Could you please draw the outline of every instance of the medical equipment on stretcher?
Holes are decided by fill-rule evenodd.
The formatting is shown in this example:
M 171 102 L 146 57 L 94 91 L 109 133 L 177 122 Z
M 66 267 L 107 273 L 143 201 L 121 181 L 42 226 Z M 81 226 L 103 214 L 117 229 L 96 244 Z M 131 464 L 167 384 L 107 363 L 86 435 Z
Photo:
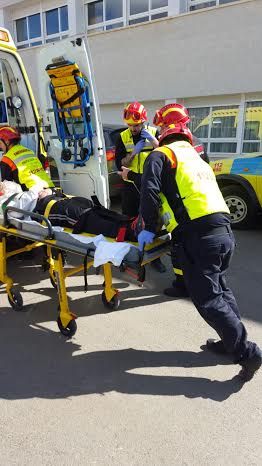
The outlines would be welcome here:
M 46 245 L 45 270 L 49 271 L 50 281 L 57 290 L 59 303 L 58 308 L 59 314 L 57 320 L 58 327 L 62 334 L 68 337 L 73 336 L 77 330 L 76 319 L 76 314 L 69 309 L 65 279 L 84 270 L 85 284 L 87 288 L 86 273 L 92 267 L 102 263 L 104 279 L 102 298 L 103 305 L 111 310 L 117 310 L 120 305 L 119 291 L 112 286 L 112 264 L 117 264 L 121 271 L 128 272 L 139 281 L 143 282 L 145 278 L 145 265 L 160 257 L 169 250 L 170 239 L 166 234 L 156 239 L 152 245 L 148 245 L 141 255 L 135 243 L 118 243 L 110 238 L 105 238 L 101 235 L 96 236 L 85 233 L 73 234 L 69 228 L 53 227 L 47 218 L 39 214 L 25 211 L 8 205 L 4 212 L 4 217 L 0 221 L 0 282 L 5 284 L 9 302 L 14 311 L 21 311 L 23 307 L 23 298 L 19 291 L 15 289 L 13 281 L 7 274 L 7 258 Z M 84 260 L 82 265 L 68 269 L 64 268 L 63 253 L 68 252 L 82 256 Z M 26 239 L 31 242 L 24 247 L 10 252 L 6 251 L 6 241 L 9 236 Z M 98 260 L 99 252 L 110 249 L 110 243 L 114 243 L 112 258 L 107 255 L 104 261 Z M 30 218 L 33 220 L 22 220 L 18 218 L 10 218 L 12 212 L 22 214 L 25 218 Z M 115 252 L 122 247 L 123 257 L 115 259 Z

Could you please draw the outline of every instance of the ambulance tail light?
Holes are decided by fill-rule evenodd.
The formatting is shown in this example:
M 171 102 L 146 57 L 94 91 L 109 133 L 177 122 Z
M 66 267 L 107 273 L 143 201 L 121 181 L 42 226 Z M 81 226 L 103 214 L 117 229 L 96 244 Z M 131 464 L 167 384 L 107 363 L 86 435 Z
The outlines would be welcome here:
M 50 176 L 50 169 L 49 160 L 46 158 L 44 161 L 43 165 L 44 169 L 49 176 Z
M 113 148 L 109 148 L 111 149 L 106 150 L 106 155 L 107 161 L 110 161 L 115 160 L 115 149 Z

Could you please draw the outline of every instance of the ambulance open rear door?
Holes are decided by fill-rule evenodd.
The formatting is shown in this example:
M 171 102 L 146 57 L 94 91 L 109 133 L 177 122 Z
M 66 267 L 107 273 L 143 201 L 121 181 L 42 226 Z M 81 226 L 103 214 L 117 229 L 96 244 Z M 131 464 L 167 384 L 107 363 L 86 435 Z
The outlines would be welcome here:
M 94 74 L 87 40 L 85 36 L 61 40 L 62 41 L 51 43 L 39 48 L 35 58 L 39 93 L 37 100 L 40 106 L 40 112 L 45 130 L 45 140 L 47 144 L 48 154 L 52 164 L 57 168 L 59 183 L 65 193 L 79 196 L 90 197 L 96 194 L 103 206 L 109 206 L 109 196 L 107 164 L 100 113 L 94 81 Z

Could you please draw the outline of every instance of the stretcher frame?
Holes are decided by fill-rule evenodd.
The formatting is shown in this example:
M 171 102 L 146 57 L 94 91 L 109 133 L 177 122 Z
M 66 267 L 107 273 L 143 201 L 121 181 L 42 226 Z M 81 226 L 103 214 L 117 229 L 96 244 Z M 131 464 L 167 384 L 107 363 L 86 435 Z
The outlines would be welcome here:
M 77 329 L 76 321 L 77 315 L 70 310 L 68 300 L 65 279 L 83 271 L 86 273 L 94 264 L 94 247 L 89 249 L 87 243 L 81 248 L 68 244 L 63 244 L 56 239 L 56 233 L 49 220 L 45 217 L 39 214 L 8 206 L 4 212 L 4 218 L 3 225 L 0 224 L 0 282 L 5 285 L 9 303 L 15 311 L 22 311 L 23 307 L 23 299 L 21 294 L 14 286 L 14 281 L 7 273 L 7 259 L 11 257 L 37 248 L 42 246 L 46 246 L 46 254 L 45 261 L 43 266 L 44 270 L 48 270 L 51 283 L 57 291 L 59 303 L 58 308 L 59 313 L 57 321 L 60 332 L 67 337 L 72 337 L 75 333 Z M 163 235 L 156 239 L 152 245 L 148 245 L 140 256 L 139 261 L 136 265 L 136 270 L 124 259 L 120 267 L 120 271 L 128 273 L 142 283 L 145 279 L 145 265 L 160 257 L 168 251 L 170 240 L 166 235 Z M 102 265 L 104 279 L 102 297 L 102 301 L 105 307 L 111 310 L 117 310 L 120 305 L 120 300 L 119 291 L 113 287 L 112 270 L 112 264 L 108 262 Z M 13 211 L 36 220 L 47 226 L 44 237 L 37 237 L 37 233 L 25 231 L 14 226 L 11 222 L 15 223 L 16 219 L 9 220 L 7 213 Z M 77 254 L 85 258 L 84 264 L 65 270 L 63 252 Z M 7 253 L 6 244 L 8 236 L 26 239 L 32 242 L 23 247 Z M 64 228 L 64 233 L 72 233 L 72 230 Z M 97 235 L 80 234 L 90 237 L 94 237 Z M 105 238 L 108 240 L 114 242 L 113 238 Z M 128 243 L 134 246 L 138 244 L 137 243 Z

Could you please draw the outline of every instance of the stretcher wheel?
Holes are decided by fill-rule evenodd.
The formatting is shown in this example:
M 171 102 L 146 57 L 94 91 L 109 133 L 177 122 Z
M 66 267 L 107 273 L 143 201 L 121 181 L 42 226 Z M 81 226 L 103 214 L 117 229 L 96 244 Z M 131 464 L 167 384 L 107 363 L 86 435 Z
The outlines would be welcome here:
M 87 158 L 89 154 L 89 152 L 87 148 L 85 148 L 81 147 L 80 152 L 80 159 L 83 161 L 85 161 Z
M 19 291 L 18 291 L 11 289 L 10 291 L 12 296 L 12 300 L 8 294 L 8 299 L 9 303 L 13 309 L 13 310 L 18 312 L 22 310 L 23 308 L 23 300 L 22 296 Z
M 102 301 L 105 307 L 106 307 L 112 310 L 117 310 L 119 308 L 120 304 L 120 299 L 118 295 L 119 294 L 115 294 L 111 300 L 109 301 L 107 301 L 106 296 L 104 290 L 102 293 Z
M 61 159 L 64 161 L 69 161 L 71 159 L 72 155 L 72 154 L 71 150 L 67 148 L 68 149 L 63 149 L 61 153 Z
M 68 323 L 66 327 L 63 327 L 60 317 L 58 317 L 57 321 L 58 327 L 60 331 L 64 336 L 71 337 L 75 334 L 77 329 L 77 325 L 74 319 L 73 319 Z

